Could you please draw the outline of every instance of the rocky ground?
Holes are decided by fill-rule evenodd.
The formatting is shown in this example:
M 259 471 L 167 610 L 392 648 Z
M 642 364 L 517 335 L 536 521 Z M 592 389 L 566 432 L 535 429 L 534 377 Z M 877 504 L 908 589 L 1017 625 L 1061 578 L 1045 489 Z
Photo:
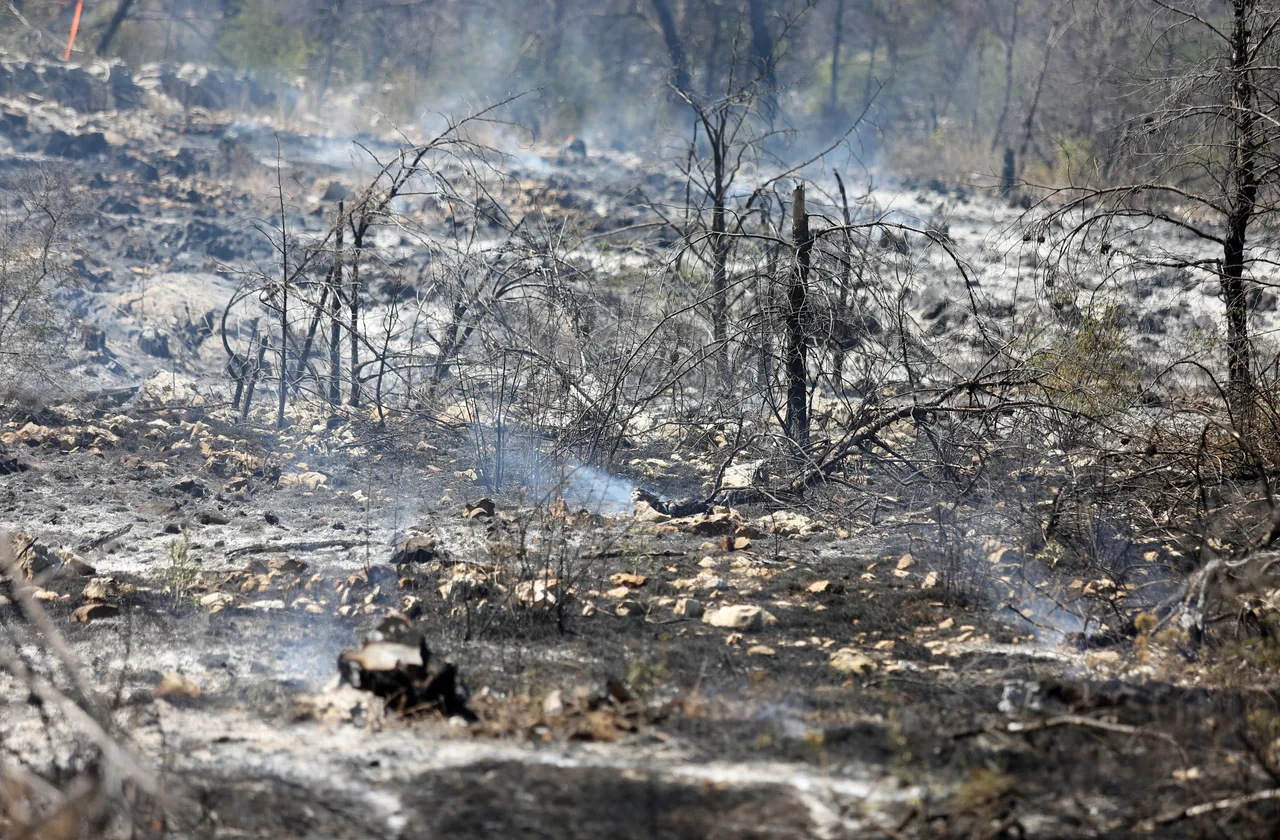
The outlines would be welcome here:
M 297 411 L 283 432 L 235 423 L 212 322 L 237 284 L 236 268 L 271 258 L 271 245 L 249 221 L 269 217 L 268 190 L 280 167 L 297 187 L 290 226 L 317 233 L 334 198 L 360 178 L 347 145 L 325 134 L 228 114 L 279 104 L 246 80 L 171 68 L 74 71 L 9 61 L 0 74 L 5 169 L 56 165 L 94 204 L 83 238 L 74 313 L 106 341 L 68 354 L 53 390 L 7 406 L 0 432 L 0 521 L 33 588 L 133 749 L 161 781 L 163 808 L 135 813 L 141 832 L 199 837 L 658 837 L 1201 836 L 1269 836 L 1279 811 L 1266 802 L 1187 815 L 1185 808 L 1273 785 L 1264 769 L 1279 715 L 1270 694 L 1184 657 L 1176 639 L 1146 634 L 1141 615 L 1167 592 L 1177 541 L 1123 542 L 1111 571 L 1050 565 L 1025 553 L 995 497 L 961 508 L 963 543 L 948 544 L 930 500 L 897 497 L 871 483 L 866 501 L 772 511 L 745 504 L 674 520 L 646 506 L 540 505 L 478 486 L 466 427 Z M 511 162 L 518 191 L 554 198 L 579 224 L 607 229 L 644 220 L 640 205 L 677 182 L 622 150 L 570 156 L 544 149 Z M 339 681 L 339 654 L 359 650 L 391 614 L 406 617 L 430 647 L 430 671 L 456 664 L 468 715 L 430 705 L 410 712 Z M 939 200 L 949 204 L 950 236 L 986 258 L 981 281 L 1012 309 L 1033 290 L 1003 281 L 1036 255 L 1033 246 L 997 247 L 1018 211 L 951 186 L 885 190 L 878 204 L 911 219 L 928 219 Z M 55 732 L 17 674 L 0 672 L 6 758 L 69 774 L 81 760 L 72 726 Z M 627 453 L 613 482 L 676 494 L 699 483 L 698 453 L 649 448 Z M 1193 330 L 1214 303 L 1190 278 L 1172 278 L 1134 292 L 1169 299 L 1148 334 Z M 958 291 L 939 284 L 920 294 L 919 315 L 942 333 L 966 316 Z M 0 602 L 0 621 L 14 634 L 25 622 L 13 591 Z M 380 243 L 415 260 L 413 241 Z

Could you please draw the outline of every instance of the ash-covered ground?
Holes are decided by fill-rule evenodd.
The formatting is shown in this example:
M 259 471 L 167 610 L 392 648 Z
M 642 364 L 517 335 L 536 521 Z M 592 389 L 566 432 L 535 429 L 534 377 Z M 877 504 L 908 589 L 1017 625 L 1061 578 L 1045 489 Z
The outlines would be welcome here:
M 243 78 L 158 67 L 132 75 L 118 65 L 83 71 L 9 61 L 0 69 L 3 169 L 52 168 L 89 204 L 75 244 L 82 285 L 66 296 L 86 339 L 69 342 L 53 376 L 7 407 L 0 439 L 0 529 L 11 531 L 38 599 L 161 795 L 109 821 L 109 832 L 199 837 L 675 837 L 1200 836 L 1207 823 L 1168 814 L 1260 784 L 1257 745 L 1236 724 L 1274 704 L 1249 686 L 1208 688 L 1179 652 L 1138 636 L 1132 617 L 1170 593 L 1181 546 L 1171 535 L 1136 537 L 1102 523 L 1091 531 L 1115 562 L 1105 571 L 1033 556 L 1014 534 L 1014 509 L 996 493 L 943 519 L 929 494 L 895 492 L 889 476 L 834 491 L 840 504 L 732 502 L 684 518 L 630 505 L 632 488 L 647 487 L 665 498 L 695 494 L 731 443 L 639 443 L 598 470 L 563 461 L 540 467 L 569 480 L 492 488 L 477 473 L 475 419 L 466 406 L 429 418 L 292 404 L 286 428 L 273 430 L 267 383 L 247 423 L 233 410 L 220 322 L 244 278 L 279 258 L 270 232 L 285 192 L 284 226 L 299 238 L 322 236 L 337 201 L 360 190 L 376 160 L 399 147 L 389 125 L 351 140 L 303 120 L 274 119 L 281 101 Z M 921 272 L 910 311 L 942 343 L 979 309 L 996 324 L 1035 303 L 1044 254 L 1016 228 L 1022 210 L 969 187 L 895 184 L 866 193 L 868 211 L 918 226 L 941 223 L 972 268 L 970 289 L 952 272 Z M 680 202 L 677 170 L 624 149 L 516 147 L 501 163 L 505 201 L 543 231 L 561 224 L 600 233 L 655 223 L 652 207 Z M 471 720 L 430 709 L 404 716 L 370 693 L 339 682 L 338 660 L 396 613 L 419 629 L 436 664 L 456 664 Z M 52 723 L 25 680 L 0 672 L 5 760 L 69 776 L 82 768 L 87 740 L 74 723 Z M 1125 284 L 1119 292 L 1144 302 L 1140 330 L 1150 365 L 1211 324 L 1219 303 L 1194 277 L 1166 276 Z M 490 236 L 483 222 L 425 203 L 414 212 L 440 232 L 439 243 L 383 229 L 369 246 L 387 266 L 429 265 L 457 243 Z M 1229 822 L 1237 836 L 1268 836 L 1275 810 L 1241 809 Z M 578 255 L 624 274 L 637 252 L 600 244 Z M 399 296 L 374 281 L 364 318 L 375 323 Z M 257 305 L 253 297 L 226 316 L 242 341 Z M 20 605 L 6 596 L 0 618 L 11 633 L 26 625 Z M 50 667 L 48 653 L 26 648 L 32 668 Z M 919 442 L 905 428 L 893 437 L 905 448 Z

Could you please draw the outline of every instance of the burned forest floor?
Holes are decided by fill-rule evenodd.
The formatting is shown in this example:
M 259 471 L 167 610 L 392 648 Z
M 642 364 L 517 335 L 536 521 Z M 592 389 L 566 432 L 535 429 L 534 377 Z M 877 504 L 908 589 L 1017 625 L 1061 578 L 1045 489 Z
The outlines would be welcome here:
M 340 136 L 316 119 L 279 119 L 281 104 L 244 77 L 155 66 L 131 75 L 120 64 L 86 69 L 0 60 L 0 175 L 47 171 L 74 188 L 82 215 L 73 244 L 77 280 L 59 299 L 75 326 L 33 383 L 0 410 L 0 520 L 21 586 L 0 590 L 0 631 L 19 641 L 0 671 L 0 762 L 68 787 L 104 756 L 136 755 L 154 790 L 121 785 L 131 806 L 96 817 L 95 832 L 109 836 L 383 838 L 557 837 L 574 838 L 1275 836 L 1280 739 L 1275 644 L 1239 639 L 1205 652 L 1155 617 L 1193 566 L 1180 521 L 1146 532 L 1087 507 L 1059 509 L 1057 490 L 1089 467 L 1052 448 L 958 493 L 919 469 L 885 470 L 872 458 L 805 495 L 727 497 L 685 517 L 631 499 L 642 488 L 659 501 L 698 495 L 738 454 L 732 425 L 686 420 L 700 388 L 672 386 L 671 422 L 630 413 L 612 455 L 583 466 L 561 451 L 540 463 L 553 477 L 495 487 L 483 479 L 490 447 L 476 406 L 503 390 L 461 372 L 434 365 L 444 397 L 427 412 L 407 398 L 330 407 L 319 393 L 294 394 L 276 423 L 274 378 L 263 373 L 252 412 L 233 408 L 227 350 L 250 347 L 272 315 L 250 280 L 268 288 L 279 241 L 323 242 L 338 202 L 360 196 L 377 164 L 401 153 L 398 126 Z M 364 243 L 370 336 L 418 294 L 433 317 L 474 306 L 469 287 L 438 293 L 451 271 L 488 285 L 514 241 L 576 237 L 570 274 L 603 278 L 592 299 L 625 309 L 687 198 L 678 168 L 595 142 L 555 148 L 526 143 L 496 163 L 502 186 L 466 212 L 433 197 L 403 199 L 393 211 L 419 227 L 381 226 Z M 904 284 L 887 292 L 938 359 L 972 358 L 989 329 L 1019 330 L 1015 315 L 1037 304 L 1044 248 L 1010 226 L 1024 211 L 963 184 L 904 182 L 867 188 L 866 213 L 908 227 L 945 214 L 947 234 L 896 239 L 874 243 L 876 267 Z M 1123 287 L 1142 308 L 1116 308 L 1143 362 L 1159 368 L 1180 340 L 1196 341 L 1218 311 L 1215 291 L 1170 271 Z M 909 454 L 932 442 L 903 421 L 878 426 L 876 442 Z M 104 710 L 97 724 L 54 707 L 53 696 L 90 698 Z M 814 427 L 829 431 L 845 420 L 828 394 L 815 397 Z M 661 370 L 702 350 L 661 347 L 650 366 Z M 1045 523 L 1073 519 L 1070 540 L 1047 540 Z M 573 383 L 531 386 L 573 394 L 591 384 L 592 368 Z M 501 215 L 516 232 L 492 248 Z M 466 167 L 449 160 L 440 179 L 456 181 Z M 957 250 L 969 254 L 968 273 L 951 271 Z M 866 406 L 885 381 L 867 374 Z
M 490 507 L 467 471 L 467 436 L 445 430 L 408 444 L 374 425 L 348 424 L 335 433 L 363 454 L 326 453 L 323 470 L 311 464 L 332 429 L 251 435 L 221 426 L 204 411 L 160 404 L 143 413 L 112 406 L 44 409 L 13 417 L 4 434 L 11 469 L 0 492 L 0 520 L 20 531 L 43 604 L 138 751 L 161 769 L 167 804 L 150 825 L 178 836 L 621 836 L 974 836 L 1002 824 L 1038 836 L 1118 836 L 1147 829 L 1184 807 L 1257 784 L 1253 755 L 1277 711 L 1262 686 L 1224 682 L 1161 641 L 1126 632 L 1124 594 L 1098 580 L 1087 583 L 1113 630 L 1106 638 L 1052 631 L 1033 598 L 995 600 L 949 583 L 931 513 L 891 502 L 843 519 L 812 510 L 757 515 L 748 507 L 677 519 L 603 516 L 498 496 Z M 474 722 L 428 710 L 403 716 L 372 695 L 338 683 L 336 661 L 392 614 L 404 614 L 422 631 L 435 660 L 456 664 Z M 35 764 L 71 761 L 13 675 L 4 676 L 5 749 Z M 994 539 L 986 544 L 995 579 L 1015 579 L 1024 560 Z M 1197 835 L 1195 819 L 1174 819 L 1160 836 Z M 0 608 L 5 624 L 20 620 L 13 604 Z M 1265 823 L 1243 823 L 1241 833 L 1266 834 Z

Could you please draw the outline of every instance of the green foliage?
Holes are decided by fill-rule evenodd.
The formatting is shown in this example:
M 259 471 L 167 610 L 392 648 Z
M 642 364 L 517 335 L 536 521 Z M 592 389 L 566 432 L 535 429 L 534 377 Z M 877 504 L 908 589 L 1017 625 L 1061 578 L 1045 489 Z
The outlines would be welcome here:
M 191 591 L 198 579 L 199 571 L 199 563 L 191 556 L 189 534 L 184 530 L 181 536 L 169 542 L 166 547 L 167 563 L 161 571 L 161 577 L 165 584 L 163 590 L 170 598 L 173 606 L 176 607 L 191 599 Z
M 665 682 L 669 674 L 669 670 L 666 663 L 662 661 L 637 659 L 629 663 L 626 676 L 626 681 L 635 695 L 639 697 L 644 697 L 655 688 Z
M 318 53 L 318 46 L 310 40 L 304 27 L 285 18 L 283 6 L 269 0 L 249 0 L 242 4 L 237 12 L 220 26 L 217 36 L 218 49 L 237 66 L 260 72 L 294 74 L 304 71 L 312 57 Z
M 1105 417 L 1128 407 L 1141 386 L 1141 377 L 1125 325 L 1127 311 L 1117 305 L 1104 305 L 1092 310 L 1078 310 L 1067 298 L 1051 301 L 1066 313 L 1064 320 L 1068 322 L 1056 336 L 1049 347 L 1035 356 L 1031 362 L 1045 374 L 1046 388 L 1056 404 L 1092 417 Z

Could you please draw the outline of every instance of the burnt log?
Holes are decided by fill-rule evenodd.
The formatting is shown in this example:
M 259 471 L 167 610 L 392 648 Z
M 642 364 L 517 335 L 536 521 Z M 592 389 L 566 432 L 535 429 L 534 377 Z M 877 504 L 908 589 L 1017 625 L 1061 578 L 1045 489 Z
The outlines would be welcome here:
M 459 685 L 456 666 L 447 662 L 433 675 L 429 668 L 431 653 L 421 632 L 410 628 L 405 622 L 385 623 L 357 652 L 344 652 L 338 656 L 338 669 L 342 681 L 360 690 L 368 691 L 386 700 L 388 707 L 402 715 L 411 715 L 435 711 L 447 717 L 460 717 L 468 722 L 479 720 L 466 705 L 466 697 Z

